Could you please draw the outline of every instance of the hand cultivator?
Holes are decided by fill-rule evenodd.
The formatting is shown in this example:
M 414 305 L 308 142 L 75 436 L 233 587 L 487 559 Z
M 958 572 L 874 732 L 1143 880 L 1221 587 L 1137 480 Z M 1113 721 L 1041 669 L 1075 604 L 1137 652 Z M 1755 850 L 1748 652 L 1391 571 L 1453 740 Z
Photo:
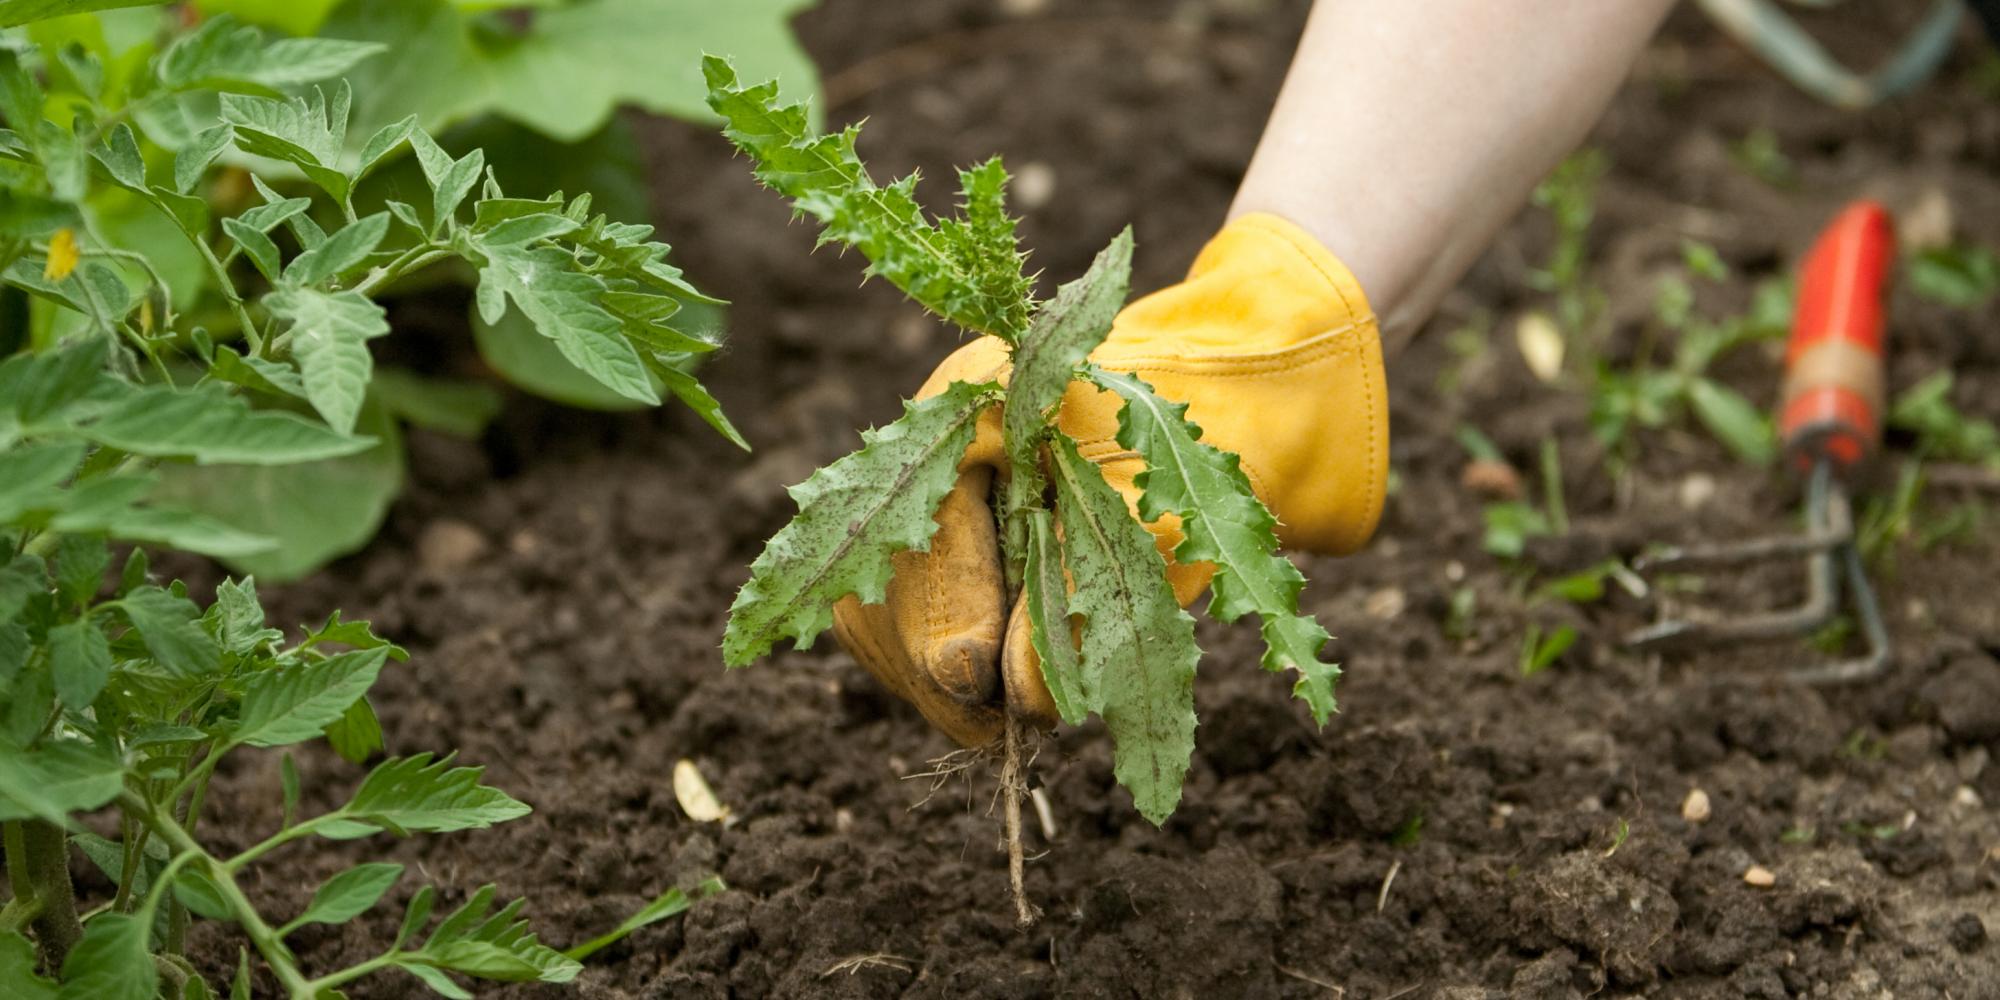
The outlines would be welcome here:
M 1630 634 L 1625 643 L 1637 647 L 1710 644 L 1801 636 L 1826 625 L 1838 611 L 1844 586 L 1868 650 L 1857 658 L 1792 669 L 1785 676 L 1806 684 L 1839 684 L 1880 676 L 1890 662 L 1890 642 L 1856 545 L 1847 484 L 1879 443 L 1884 393 L 1883 341 L 1885 285 L 1894 256 L 1894 234 L 1887 211 L 1873 202 L 1858 202 L 1845 209 L 1821 234 L 1805 260 L 1786 358 L 1786 375 L 1778 425 L 1787 459 L 1805 478 L 1805 529 L 1802 533 L 1707 546 L 1666 549 L 1641 560 L 1639 569 L 1714 567 L 1804 557 L 1808 595 L 1795 607 L 1728 618 L 1666 620 Z

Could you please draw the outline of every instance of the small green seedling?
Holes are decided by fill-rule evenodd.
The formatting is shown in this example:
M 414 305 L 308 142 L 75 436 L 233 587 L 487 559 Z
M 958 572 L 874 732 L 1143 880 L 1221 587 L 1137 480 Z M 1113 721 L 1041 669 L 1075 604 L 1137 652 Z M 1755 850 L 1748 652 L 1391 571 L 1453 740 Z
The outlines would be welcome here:
M 2000 254 L 1989 247 L 1966 243 L 1955 244 L 1916 252 L 1907 261 L 1907 279 L 1912 290 L 1920 297 L 1955 308 L 1970 310 L 1982 308 L 2000 293 Z
M 1129 233 L 1114 238 L 1085 275 L 1038 304 L 1003 199 L 1007 175 L 997 159 L 960 173 L 964 215 L 931 222 L 914 199 L 915 176 L 878 187 L 854 152 L 858 126 L 831 135 L 813 135 L 803 106 L 780 104 L 775 84 L 742 87 L 728 62 L 705 60 L 711 106 L 726 120 L 726 135 L 755 161 L 758 177 L 824 226 L 822 241 L 851 245 L 867 256 L 870 274 L 884 277 L 941 318 L 1006 342 L 1014 373 L 1007 385 L 961 383 L 907 408 L 901 420 L 864 435 L 864 446 L 792 489 L 800 514 L 769 541 L 732 607 L 722 652 L 729 666 L 748 665 L 786 637 L 804 647 L 831 624 L 833 603 L 852 593 L 865 602 L 883 601 L 895 552 L 926 549 L 935 529 L 934 512 L 952 485 L 981 413 L 1004 404 L 1003 435 L 1011 472 L 996 501 L 1009 579 L 1024 589 L 1044 677 L 1065 722 L 1102 715 L 1115 743 L 1115 773 L 1149 821 L 1163 823 L 1179 801 L 1195 735 L 1192 681 L 1199 656 L 1192 617 L 1176 603 L 1152 535 L 1052 418 L 1069 383 L 1080 379 L 1123 399 L 1117 441 L 1145 459 L 1137 516 L 1151 520 L 1177 514 L 1186 535 L 1174 557 L 1216 566 L 1210 614 L 1223 621 L 1259 615 L 1268 670 L 1297 672 L 1295 691 L 1322 724 L 1334 709 L 1335 665 L 1318 659 L 1329 634 L 1296 608 L 1303 575 L 1276 551 L 1275 521 L 1253 493 L 1236 457 L 1203 443 L 1181 404 L 1162 399 L 1134 374 L 1099 369 L 1087 361 L 1126 299 L 1132 243 Z M 1071 642 L 1071 618 L 1081 618 L 1080 646 Z
M 1607 303 L 1602 289 L 1590 280 L 1588 232 L 1595 215 L 1597 187 L 1610 165 L 1609 157 L 1599 148 L 1586 148 L 1565 159 L 1533 192 L 1533 203 L 1548 210 L 1556 227 L 1556 243 L 1545 266 L 1528 274 L 1530 286 L 1556 296 L 1556 320 L 1575 358 L 1586 359 L 1594 356 L 1595 337 Z
M 1717 358 L 1744 345 L 1784 337 L 1789 314 L 1789 294 L 1784 283 L 1766 282 L 1757 288 L 1751 309 L 1742 315 L 1715 322 L 1696 313 L 1690 278 L 1718 283 L 1728 277 L 1728 270 L 1712 248 L 1695 241 L 1684 241 L 1682 251 L 1685 276 L 1675 275 L 1663 280 L 1655 297 L 1653 323 L 1649 324 L 1629 366 L 1621 370 L 1600 364 L 1592 385 L 1591 425 L 1617 468 L 1628 468 L 1637 446 L 1635 430 L 1663 428 L 1690 416 L 1742 461 L 1756 466 L 1770 465 L 1777 453 L 1776 437 L 1768 414 L 1731 388 L 1706 374 Z M 1669 366 L 1654 364 L 1655 343 L 1662 332 L 1674 335 L 1674 354 Z

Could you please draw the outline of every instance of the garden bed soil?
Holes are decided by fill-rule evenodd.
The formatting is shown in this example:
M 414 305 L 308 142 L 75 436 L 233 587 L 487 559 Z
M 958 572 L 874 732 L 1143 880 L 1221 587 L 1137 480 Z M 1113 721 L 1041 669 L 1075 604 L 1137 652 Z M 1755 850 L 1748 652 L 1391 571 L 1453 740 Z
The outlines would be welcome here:
M 725 673 L 717 651 L 725 610 L 759 545 L 793 510 L 781 487 L 854 446 L 856 428 L 886 421 L 955 338 L 882 284 L 859 284 L 860 260 L 823 249 L 708 128 L 646 121 L 659 223 L 703 287 L 734 300 L 732 345 L 706 375 L 757 450 L 737 453 L 683 411 L 598 417 L 519 399 L 481 443 L 414 434 L 413 482 L 373 547 L 307 584 L 266 590 L 282 621 L 303 621 L 339 605 L 410 648 L 376 697 L 394 751 L 455 749 L 536 812 L 490 832 L 293 849 L 252 876 L 252 895 L 291 913 L 317 882 L 362 856 L 403 859 L 454 902 L 487 879 L 523 896 L 545 941 L 592 937 L 667 888 L 719 872 L 732 889 L 593 958 L 572 994 L 581 998 L 822 997 L 1767 998 L 2000 998 L 2000 818 L 2000 659 L 1994 530 L 1923 550 L 1905 541 L 1878 577 L 1898 651 L 1888 678 L 1854 690 L 1805 690 L 1773 680 L 1773 669 L 1821 655 L 1791 643 L 1658 657 L 1619 650 L 1615 638 L 1651 612 L 1622 594 L 1586 608 L 1531 603 L 1522 574 L 1481 551 L 1481 501 L 1460 487 L 1459 423 L 1475 423 L 1526 469 L 1545 435 L 1561 436 L 1572 535 L 1530 551 L 1546 575 L 1664 540 L 1717 539 L 1790 528 L 1796 491 L 1780 474 L 1746 468 L 1691 429 L 1648 434 L 1626 492 L 1605 478 L 1582 394 L 1536 382 L 1512 345 L 1513 318 L 1544 301 L 1526 278 L 1553 241 L 1544 213 L 1524 211 L 1422 334 L 1388 343 L 1397 484 L 1376 541 L 1356 557 L 1307 559 L 1307 604 L 1337 635 L 1342 712 L 1321 730 L 1258 663 L 1253 629 L 1204 627 L 1197 752 L 1179 813 L 1155 830 L 1116 786 L 1101 724 L 1060 732 L 1034 763 L 1056 836 L 1029 822 L 1027 888 L 1045 915 L 1031 930 L 1014 927 L 989 768 L 930 789 L 928 761 L 952 749 L 830 642 Z M 1304 1 L 827 3 L 797 23 L 828 76 L 830 119 L 871 118 L 863 149 L 880 174 L 922 166 L 941 205 L 952 167 L 998 151 L 1014 169 L 1033 264 L 1066 278 L 1128 220 L 1137 228 L 1139 288 L 1167 284 L 1222 218 L 1304 18 Z M 1683 9 L 1591 138 L 1611 156 L 1590 245 L 1621 344 L 1630 344 L 1685 236 L 1713 243 L 1735 273 L 1699 298 L 1711 315 L 1744 309 L 1753 280 L 1784 272 L 1839 203 L 1869 193 L 1902 208 L 1942 197 L 1962 234 L 2000 234 L 2000 116 L 1983 50 L 1969 35 L 1936 85 L 1887 109 L 1846 115 L 1806 100 Z M 1890 335 L 1894 389 L 1949 366 L 1960 405 L 1991 419 L 2000 395 L 2000 308 L 1956 312 L 1897 292 Z M 207 835 L 228 849 L 273 830 L 280 798 L 276 755 L 245 757 L 217 783 Z M 309 969 L 359 961 L 389 937 L 413 876 L 368 920 L 295 938 Z M 734 818 L 723 825 L 690 822 L 675 803 L 669 775 L 678 759 L 694 759 Z M 1732 145 L 1768 126 L 1797 174 L 1789 190 L 1762 183 L 1731 160 Z M 1519 676 L 1519 643 L 1529 623 L 1576 625 L 1583 640 L 1546 673 Z M 1872 2 L 1824 24 L 1843 50 L 1875 58 L 1896 5 Z M 462 344 L 462 301 L 445 295 L 398 306 L 400 326 Z M 303 757 L 310 805 L 333 806 L 361 772 L 315 749 Z M 1720 580 L 1706 596 L 1731 607 L 1797 596 L 1791 574 Z M 1733 355 L 1720 373 L 1762 405 L 1776 392 L 1775 351 Z M 210 969 L 234 966 L 236 933 L 208 925 L 196 939 Z M 417 982 L 386 975 L 355 985 L 353 997 L 416 996 Z M 1452 592 L 1463 585 L 1478 596 L 1468 631 L 1448 636 Z M 1486 351 L 1461 358 L 1449 330 L 1490 324 Z M 485 987 L 484 996 L 558 996 L 555 987 Z M 1710 803 L 1705 823 L 1682 818 L 1694 789 Z

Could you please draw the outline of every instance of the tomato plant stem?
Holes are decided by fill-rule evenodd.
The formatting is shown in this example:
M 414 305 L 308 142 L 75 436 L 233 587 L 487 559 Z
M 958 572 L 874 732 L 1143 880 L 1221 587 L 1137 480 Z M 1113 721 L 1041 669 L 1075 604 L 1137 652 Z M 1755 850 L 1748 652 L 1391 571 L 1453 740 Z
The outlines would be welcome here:
M 186 830 L 170 816 L 163 814 L 149 802 L 129 790 L 120 796 L 121 805 L 153 829 L 179 853 L 191 856 L 201 864 L 234 918 L 280 981 L 289 995 L 300 1000 L 309 1000 L 315 995 L 311 984 L 299 969 L 277 933 L 254 908 L 235 881 L 232 867 L 220 861 L 200 846 Z M 164 879 L 160 890 L 171 891 Z

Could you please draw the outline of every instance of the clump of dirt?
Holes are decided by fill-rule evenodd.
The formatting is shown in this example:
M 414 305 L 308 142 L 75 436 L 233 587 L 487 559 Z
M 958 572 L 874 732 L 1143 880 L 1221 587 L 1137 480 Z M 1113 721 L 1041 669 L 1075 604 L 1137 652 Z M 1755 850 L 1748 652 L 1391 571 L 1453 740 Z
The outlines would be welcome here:
M 1890 678 L 1853 690 L 1803 690 L 1772 680 L 1773 668 L 1819 654 L 1795 644 L 1640 657 L 1615 646 L 1647 609 L 1627 597 L 1573 609 L 1535 603 L 1520 571 L 1482 553 L 1480 500 L 1461 487 L 1456 425 L 1475 421 L 1524 469 L 1545 435 L 1561 437 L 1574 535 L 1533 551 L 1546 569 L 1634 552 L 1648 541 L 1720 538 L 1789 528 L 1795 489 L 1686 428 L 1649 435 L 1627 489 L 1605 480 L 1581 395 L 1537 383 L 1511 348 L 1511 317 L 1539 301 L 1525 280 L 1553 237 L 1533 211 L 1511 226 L 1422 336 L 1390 345 L 1398 487 L 1372 547 L 1348 560 L 1309 559 L 1307 604 L 1339 635 L 1343 713 L 1322 730 L 1260 669 L 1251 630 L 1205 628 L 1198 750 L 1181 811 L 1154 830 L 1116 787 L 1101 725 L 1060 732 L 1033 769 L 1055 823 L 1052 838 L 1030 820 L 1027 888 L 1046 913 L 1032 930 L 1015 929 L 988 774 L 925 798 L 924 763 L 950 748 L 830 643 L 725 673 L 716 650 L 725 609 L 755 550 L 791 511 L 781 487 L 852 447 L 854 428 L 890 419 L 951 338 L 813 239 L 713 136 L 695 127 L 646 122 L 661 224 L 705 287 L 734 299 L 734 344 L 709 375 L 758 451 L 736 454 L 683 412 L 596 417 L 519 401 L 479 445 L 414 434 L 414 483 L 375 546 L 318 579 L 270 595 L 282 619 L 342 606 L 412 649 L 376 702 L 395 751 L 458 749 L 536 813 L 484 833 L 291 850 L 250 888 L 285 913 L 319 881 L 363 855 L 402 859 L 455 903 L 486 879 L 525 897 L 544 939 L 563 944 L 601 932 L 665 888 L 718 872 L 733 889 L 592 959 L 575 996 L 1521 998 L 1984 997 L 2000 988 L 1995 869 L 2000 631 L 1991 530 L 1924 550 L 1906 540 L 1879 578 L 1899 653 Z M 828 73 L 831 119 L 872 118 L 866 150 L 880 170 L 942 172 L 996 151 L 1035 182 L 1023 229 L 1050 276 L 1072 275 L 1127 220 L 1139 234 L 1139 288 L 1168 283 L 1220 221 L 1304 19 L 1304 0 L 1058 5 L 830 0 L 799 23 Z M 1630 343 L 1684 237 L 1713 243 L 1736 273 L 1700 295 L 1704 310 L 1741 310 L 1754 280 L 1783 273 L 1838 203 L 1868 193 L 1904 207 L 1934 191 L 1974 238 L 2000 231 L 2000 117 L 1971 37 L 1935 86 L 1894 106 L 1854 116 L 1813 105 L 1683 10 L 1591 139 L 1611 155 L 1591 244 L 1620 344 Z M 1898 292 L 1890 338 L 1895 389 L 1948 366 L 1961 404 L 1990 418 L 2000 394 L 2000 306 L 1957 312 Z M 209 836 L 246 847 L 276 824 L 277 762 L 251 757 L 217 783 Z M 388 938 L 414 877 L 362 925 L 302 930 L 295 943 L 309 968 L 363 959 Z M 669 772 L 693 758 L 736 817 L 729 825 L 691 823 L 673 802 Z M 1549 671 L 1520 677 L 1519 642 L 1530 621 L 1575 624 L 1583 640 Z M 1792 166 L 1791 188 L 1772 187 L 1735 165 L 1731 146 L 1766 127 Z M 308 807 L 335 805 L 360 769 L 307 753 Z M 1773 354 L 1733 356 L 1720 374 L 1761 403 L 1777 392 Z M 1775 573 L 1767 596 L 1725 580 L 1704 596 L 1727 606 L 1794 596 L 1798 583 Z M 211 969 L 233 966 L 238 937 L 208 925 L 197 936 Z M 1829 27 L 1860 50 L 1881 33 L 1867 9 Z M 409 997 L 417 985 L 388 975 L 356 985 L 355 997 Z M 1476 351 L 1443 334 L 1462 325 L 1495 330 Z M 421 301 L 403 307 L 413 323 L 463 310 Z M 1711 803 L 1700 822 L 1681 816 L 1693 788 Z M 505 987 L 481 995 L 551 997 L 553 988 Z

